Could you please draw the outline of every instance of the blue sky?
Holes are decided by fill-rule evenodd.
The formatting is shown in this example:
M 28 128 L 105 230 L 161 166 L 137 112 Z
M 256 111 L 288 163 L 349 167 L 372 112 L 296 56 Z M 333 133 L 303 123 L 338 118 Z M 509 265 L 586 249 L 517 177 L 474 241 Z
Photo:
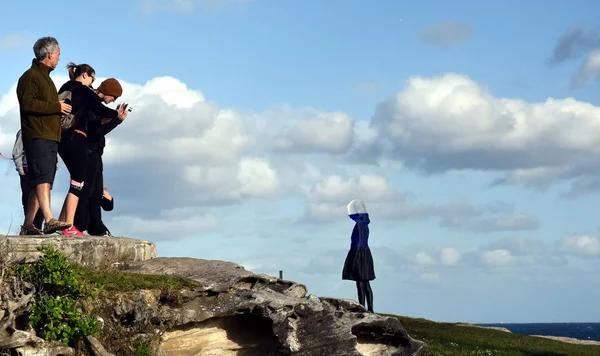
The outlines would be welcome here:
M 0 37 L 0 153 L 10 153 L 19 121 L 13 85 L 32 60 L 31 44 L 40 36 L 54 35 L 61 43 L 62 59 L 53 75 L 58 86 L 65 81 L 68 61 L 91 63 L 99 77 L 117 77 L 126 84 L 124 97 L 135 109 L 124 124 L 111 134 L 104 159 L 106 183 L 116 199 L 115 211 L 104 215 L 107 224 L 115 234 L 154 240 L 162 256 L 184 256 L 235 261 L 254 271 L 274 275 L 282 268 L 285 278 L 306 284 L 312 294 L 356 299 L 356 286 L 340 277 L 353 223 L 343 210 L 349 199 L 363 198 L 371 214 L 371 239 L 377 277 L 373 284 L 376 311 L 447 321 L 497 322 L 598 321 L 596 302 L 600 296 L 600 243 L 596 212 L 600 174 L 595 153 L 600 142 L 598 84 L 600 69 L 600 36 L 593 19 L 600 5 L 592 1 L 578 1 L 576 7 L 566 1 L 444 2 L 409 4 L 398 1 L 284 1 L 264 0 L 159 1 L 104 2 L 99 6 L 36 2 L 36 11 L 17 3 L 2 7 Z M 0 183 L 7 193 L 0 196 L 0 225 L 11 225 L 14 234 L 22 217 L 19 201 L 18 178 L 10 161 L 2 162 Z M 66 191 L 67 175 L 62 167 L 52 198 L 56 215 Z M 73 8 L 73 16 L 65 17 L 65 8 Z

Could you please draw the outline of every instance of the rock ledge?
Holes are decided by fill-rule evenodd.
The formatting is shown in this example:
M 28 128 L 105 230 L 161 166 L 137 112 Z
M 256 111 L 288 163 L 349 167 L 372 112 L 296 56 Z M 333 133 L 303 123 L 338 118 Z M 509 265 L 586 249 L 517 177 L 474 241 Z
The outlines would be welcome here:
M 157 253 L 156 247 L 152 242 L 122 237 L 71 237 L 58 235 L 38 236 L 12 236 L 8 235 L 1 249 L 7 251 L 8 262 L 14 262 L 21 261 L 32 262 L 40 256 L 37 246 L 50 245 L 62 251 L 70 261 L 89 266 L 100 268 L 112 265 L 149 260 L 156 257 Z M 0 236 L 1 241 L 6 236 Z

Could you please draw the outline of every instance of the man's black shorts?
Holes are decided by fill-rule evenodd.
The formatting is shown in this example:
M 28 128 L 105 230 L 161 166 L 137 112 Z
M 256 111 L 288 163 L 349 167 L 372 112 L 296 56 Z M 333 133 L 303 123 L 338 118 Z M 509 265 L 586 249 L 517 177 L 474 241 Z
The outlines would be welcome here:
M 25 146 L 25 152 L 27 161 L 29 181 L 31 187 L 34 187 L 40 184 L 46 183 L 53 184 L 55 177 L 58 157 L 57 155 L 59 143 L 51 140 L 36 138 L 28 142 Z

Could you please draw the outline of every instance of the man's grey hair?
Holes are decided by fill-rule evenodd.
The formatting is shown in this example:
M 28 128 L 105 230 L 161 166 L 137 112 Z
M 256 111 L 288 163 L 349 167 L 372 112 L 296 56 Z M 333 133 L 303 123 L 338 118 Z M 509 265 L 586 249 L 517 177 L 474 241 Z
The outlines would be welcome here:
M 58 48 L 58 41 L 53 37 L 44 37 L 37 40 L 34 45 L 33 49 L 36 59 L 43 60 L 47 58 L 49 54 L 55 53 Z

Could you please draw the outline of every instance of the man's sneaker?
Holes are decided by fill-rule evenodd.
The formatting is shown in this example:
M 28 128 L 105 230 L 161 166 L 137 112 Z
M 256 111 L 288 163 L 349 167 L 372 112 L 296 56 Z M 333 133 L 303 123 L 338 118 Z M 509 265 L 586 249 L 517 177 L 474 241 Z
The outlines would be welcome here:
M 23 236 L 24 235 L 44 235 L 44 233 L 39 229 L 33 225 L 32 225 L 28 227 L 22 226 L 21 227 L 19 234 L 19 235 Z
M 90 236 L 87 230 L 83 230 L 85 231 L 82 231 L 83 235 L 88 236 Z
M 57 232 L 57 231 L 67 229 L 71 227 L 73 225 L 62 221 L 58 220 L 54 218 L 49 221 L 47 221 L 44 225 L 44 231 L 43 229 L 44 234 L 51 234 Z
M 71 227 L 67 229 L 63 229 L 61 232 L 62 235 L 67 236 L 87 236 L 76 227 L 75 226 L 71 226 Z

